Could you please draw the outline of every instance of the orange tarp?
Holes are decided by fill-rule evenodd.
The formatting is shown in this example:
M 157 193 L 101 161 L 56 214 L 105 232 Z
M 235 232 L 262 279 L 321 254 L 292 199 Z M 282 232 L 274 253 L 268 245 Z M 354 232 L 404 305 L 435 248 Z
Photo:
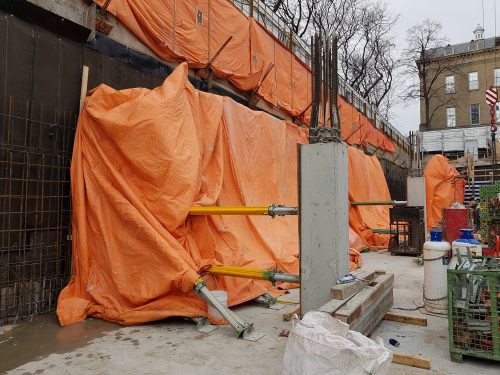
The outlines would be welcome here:
M 307 109 L 311 102 L 311 71 L 287 47 L 255 20 L 245 16 L 227 0 L 179 0 L 173 1 L 151 0 L 112 0 L 108 9 L 130 30 L 159 57 L 167 61 L 187 61 L 191 67 L 201 68 L 207 65 L 230 37 L 230 41 L 217 57 L 212 61 L 212 69 L 215 75 L 226 79 L 243 91 L 256 90 L 259 97 L 294 117 L 300 116 L 307 124 L 309 116 Z M 349 134 L 354 125 L 357 131 L 347 142 L 351 144 L 366 146 L 370 144 L 390 152 L 395 150 L 395 145 L 360 112 L 349 103 L 343 101 L 341 110 L 342 120 L 342 129 L 349 128 L 341 134 Z M 265 71 L 273 65 L 271 72 L 264 78 Z M 106 0 L 96 1 L 102 5 Z
M 424 171 L 426 190 L 426 202 L 427 228 L 431 228 L 435 226 L 441 226 L 442 213 L 442 209 L 450 207 L 451 203 L 456 202 L 463 204 L 464 198 L 465 180 L 459 177 L 458 171 L 454 168 L 450 166 L 447 158 L 441 155 L 435 155 L 428 162 Z
M 381 165 L 377 157 L 365 155 L 363 151 L 353 147 L 349 147 L 348 159 L 349 165 L 348 193 L 350 202 L 361 201 L 383 201 L 392 200 Z M 351 229 L 359 238 L 350 236 L 351 242 L 351 247 L 357 247 L 358 250 L 363 247 L 370 246 L 384 246 L 388 244 L 388 235 L 374 234 L 371 230 L 372 228 L 385 229 L 389 229 L 389 206 L 381 205 L 370 205 L 368 206 L 350 206 L 349 211 L 349 222 Z
M 183 64 L 159 88 L 116 91 L 105 85 L 98 86 L 87 99 L 78 124 L 71 171 L 73 204 L 73 275 L 69 284 L 60 295 L 57 311 L 61 325 L 71 324 L 91 315 L 127 325 L 165 318 L 174 315 L 193 317 L 206 315 L 206 304 L 192 293 L 193 283 L 206 266 L 215 263 L 279 270 L 298 273 L 298 227 L 297 217 L 215 216 L 186 217 L 191 205 L 256 205 L 280 203 L 292 206 L 297 205 L 296 144 L 307 142 L 307 130 L 260 112 L 253 111 L 227 98 L 196 91 L 187 80 L 187 65 Z M 270 282 L 220 277 L 208 279 L 209 288 L 228 290 L 229 305 L 241 303 L 264 293 L 272 287 Z
M 307 130 L 260 112 L 253 111 L 227 98 L 195 90 L 187 78 L 188 65 L 182 63 L 159 88 L 152 90 L 139 88 L 118 91 L 102 84 L 87 96 L 78 124 L 71 168 L 73 207 L 73 275 L 68 286 L 60 294 L 57 311 L 61 325 L 75 323 L 89 315 L 126 325 L 131 325 L 176 316 L 206 316 L 206 304 L 192 293 L 193 283 L 212 264 L 234 265 L 298 273 L 298 219 L 292 216 L 272 218 L 261 216 L 187 216 L 192 205 L 240 205 L 245 206 L 278 203 L 293 206 L 297 205 L 297 143 L 307 143 Z M 383 183 L 372 179 L 369 184 L 362 177 L 386 180 L 378 173 L 375 158 L 365 157 L 359 150 L 349 149 L 349 197 L 356 199 L 370 199 L 370 190 L 383 192 Z M 206 277 L 209 288 L 227 290 L 229 307 L 249 300 L 272 289 L 272 285 L 267 281 L 224 277 Z M 382 211 L 350 209 L 351 247 L 358 248 L 360 243 L 374 241 L 365 232 L 366 225 L 382 225 Z M 359 266 L 359 252 L 350 249 L 351 268 Z

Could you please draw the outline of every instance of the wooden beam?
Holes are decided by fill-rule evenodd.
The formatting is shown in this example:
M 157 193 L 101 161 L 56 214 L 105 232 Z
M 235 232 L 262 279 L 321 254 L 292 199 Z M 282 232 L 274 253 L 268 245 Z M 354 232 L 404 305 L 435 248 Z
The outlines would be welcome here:
M 423 358 L 401 353 L 393 353 L 393 358 L 392 363 L 408 366 L 424 369 L 431 369 L 431 365 L 430 361 Z
M 410 324 L 422 326 L 427 326 L 427 318 L 424 318 L 401 314 L 389 311 L 385 314 L 384 319 L 386 320 L 393 321 Z
M 353 295 L 357 293 L 366 286 L 370 285 L 371 282 L 380 275 L 385 274 L 385 272 L 375 271 L 365 272 L 352 273 L 356 278 L 356 280 L 352 282 L 343 284 L 337 284 L 331 288 L 331 297 L 334 299 L 340 299 L 340 300 L 348 298 Z
M 283 314 L 283 320 L 286 321 L 291 321 L 292 318 L 294 314 L 298 314 L 300 318 L 300 305 L 294 305 L 296 306 L 291 306 L 287 308 Z
M 347 323 L 350 324 L 356 319 L 362 315 L 365 311 L 369 309 L 371 304 L 379 302 L 380 298 L 385 295 L 387 290 L 392 290 L 394 275 L 392 274 L 386 274 L 378 277 L 374 280 L 373 285 L 367 286 L 365 287 L 351 299 L 340 309 L 334 314 L 338 319 Z

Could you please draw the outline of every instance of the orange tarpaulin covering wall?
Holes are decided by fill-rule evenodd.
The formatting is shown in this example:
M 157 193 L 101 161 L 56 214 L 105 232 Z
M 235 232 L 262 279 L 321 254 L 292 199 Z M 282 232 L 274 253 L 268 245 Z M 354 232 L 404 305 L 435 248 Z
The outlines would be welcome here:
M 162 86 L 153 90 L 137 89 L 118 91 L 104 85 L 99 86 L 86 100 L 78 124 L 71 171 L 73 204 L 73 261 L 74 273 L 69 284 L 60 295 L 57 311 L 61 325 L 71 324 L 90 315 L 127 325 L 150 321 L 176 315 L 189 317 L 206 316 L 206 304 L 192 293 L 194 282 L 207 265 L 218 263 L 298 273 L 298 219 L 294 216 L 271 218 L 264 216 L 187 216 L 191 205 L 239 205 L 246 206 L 276 203 L 297 206 L 297 170 L 296 153 L 297 143 L 307 143 L 307 130 L 260 112 L 253 111 L 227 98 L 196 91 L 187 79 L 187 64 L 182 64 L 168 78 Z M 269 290 L 273 286 L 267 281 L 224 277 L 208 277 L 208 288 L 228 290 L 229 306 L 249 300 Z
M 206 316 L 206 304 L 192 293 L 193 283 L 209 265 L 218 263 L 298 273 L 298 219 L 292 216 L 272 218 L 262 216 L 187 216 L 192 205 L 240 205 L 245 206 L 278 203 L 293 206 L 297 205 L 297 172 L 296 149 L 298 143 L 307 143 L 308 130 L 261 112 L 253 111 L 227 98 L 195 90 L 187 79 L 187 64 L 181 64 L 160 87 L 153 90 L 139 88 L 119 91 L 102 84 L 88 96 L 78 122 L 71 169 L 73 208 L 73 275 L 69 284 L 60 294 L 57 311 L 61 325 L 75 323 L 89 315 L 126 325 L 137 324 L 173 316 Z M 209 288 L 227 290 L 230 306 L 249 300 L 272 289 L 271 282 L 227 277 L 206 277 Z M 349 148 L 349 178 L 359 182 L 349 185 L 349 198 L 369 198 L 362 189 L 384 190 L 378 181 L 362 182 L 361 176 L 386 179 L 370 169 L 381 167 L 357 150 Z M 382 214 L 363 209 L 354 214 L 351 208 L 350 222 L 351 248 L 372 240 L 363 229 L 370 216 Z M 359 252 L 351 249 L 351 267 L 359 266 Z
M 215 75 L 226 79 L 242 90 L 256 90 L 258 96 L 270 104 L 286 112 L 292 116 L 301 116 L 306 123 L 311 110 L 307 110 L 311 102 L 311 86 L 310 69 L 304 64 L 282 43 L 255 20 L 245 16 L 227 0 L 207 0 L 203 1 L 183 0 L 170 1 L 152 0 L 112 0 L 108 9 L 130 30 L 158 56 L 167 61 L 187 61 L 191 67 L 205 67 L 230 37 L 233 37 L 211 64 Z M 342 136 L 348 137 L 347 143 L 366 146 L 370 144 L 393 153 L 396 147 L 382 132 L 374 127 L 368 119 L 351 104 L 341 99 L 340 103 Z M 264 78 L 265 72 L 272 66 L 270 73 Z M 99 0 L 102 5 L 106 0 Z
M 349 148 L 348 159 L 349 167 L 348 194 L 350 202 L 361 201 L 386 201 L 391 200 L 390 194 L 382 167 L 377 157 L 365 155 L 363 151 L 352 147 Z M 380 205 L 368 205 L 366 206 L 349 206 L 349 222 L 351 230 L 357 237 L 352 234 L 350 236 L 351 247 L 359 249 L 369 246 L 384 246 L 388 244 L 389 235 L 374 234 L 371 229 L 373 228 L 384 229 L 389 229 L 389 212 L 390 206 Z
M 435 226 L 441 226 L 442 209 L 450 207 L 451 203 L 455 202 L 464 203 L 464 198 L 465 180 L 460 178 L 457 170 L 449 165 L 448 159 L 441 155 L 435 155 L 429 161 L 424 171 L 425 182 L 426 186 L 427 228 L 431 228 Z

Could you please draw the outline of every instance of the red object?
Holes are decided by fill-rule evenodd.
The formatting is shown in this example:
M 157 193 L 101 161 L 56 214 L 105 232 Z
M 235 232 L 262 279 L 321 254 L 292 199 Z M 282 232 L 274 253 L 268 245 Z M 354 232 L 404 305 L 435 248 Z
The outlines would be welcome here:
M 491 247 L 485 248 L 483 248 L 483 256 L 494 256 L 499 257 L 500 255 L 500 237 L 498 234 L 496 237 L 495 248 Z
M 486 103 L 492 107 L 496 105 L 498 98 L 498 94 L 497 89 L 493 87 L 489 87 L 488 91 L 487 89 L 486 92 Z
M 448 242 L 452 242 L 460 238 L 460 229 L 468 228 L 467 219 L 467 208 L 445 208 L 443 215 L 443 223 L 444 239 Z

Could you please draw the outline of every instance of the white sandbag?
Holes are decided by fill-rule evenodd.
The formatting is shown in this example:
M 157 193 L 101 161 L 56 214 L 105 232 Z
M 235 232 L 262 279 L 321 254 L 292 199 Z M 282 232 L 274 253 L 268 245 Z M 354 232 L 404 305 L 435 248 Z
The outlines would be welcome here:
M 384 347 L 358 332 L 348 330 L 349 326 L 326 313 L 315 311 L 310 311 L 304 315 L 303 320 L 293 319 L 292 324 L 283 361 L 283 374 L 290 375 L 365 375 L 369 374 L 378 375 L 386 374 L 392 361 L 392 352 Z

